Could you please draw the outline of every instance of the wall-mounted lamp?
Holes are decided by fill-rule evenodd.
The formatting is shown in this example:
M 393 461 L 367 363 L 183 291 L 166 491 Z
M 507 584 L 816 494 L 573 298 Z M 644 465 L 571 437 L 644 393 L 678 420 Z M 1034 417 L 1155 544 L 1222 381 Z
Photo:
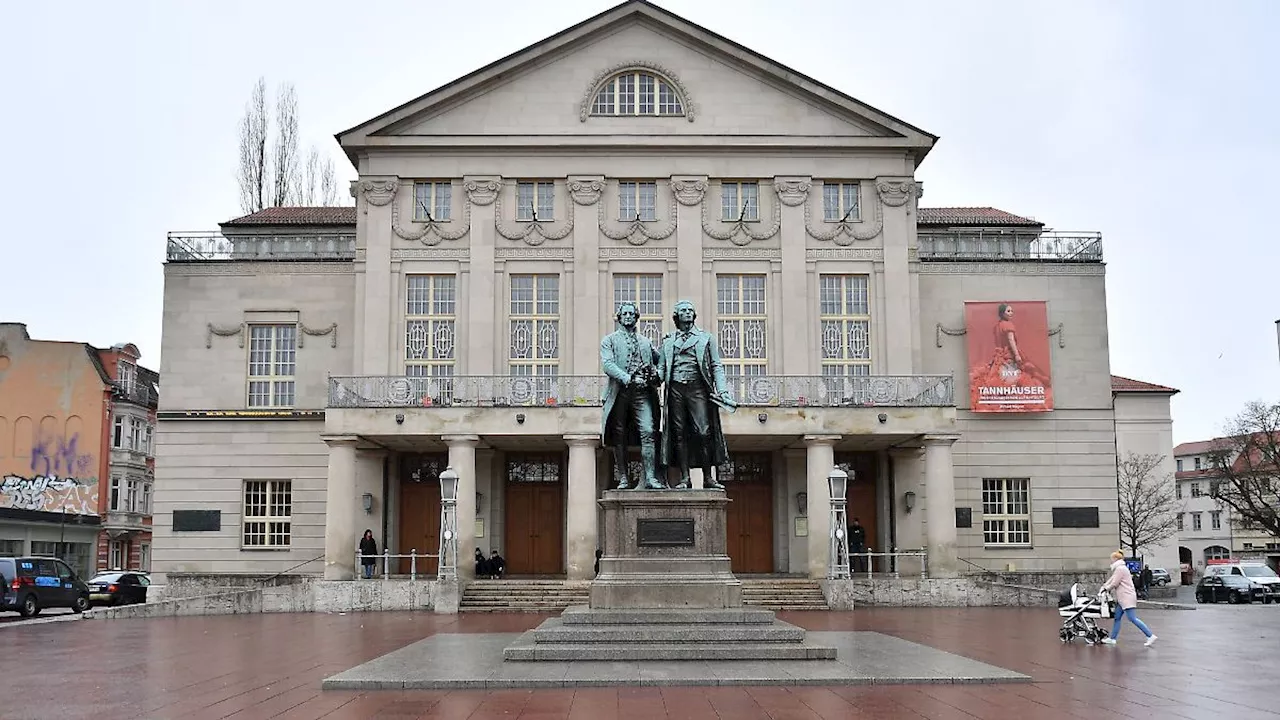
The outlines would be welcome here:
M 481 492 L 476 492 L 475 496 L 476 504 L 476 511 L 478 512 L 482 509 L 483 495 Z
M 906 512 L 911 512 L 915 505 L 916 497 L 916 493 L 912 491 L 905 491 L 903 498 L 904 505 Z
M 763 424 L 767 421 L 768 417 L 767 413 L 763 412 L 760 412 L 757 417 L 758 421 Z
M 362 502 L 363 508 L 366 514 L 371 514 L 374 500 L 372 493 L 364 493 L 362 496 Z
M 798 511 L 799 516 L 807 516 L 807 503 L 808 497 L 807 492 L 799 492 L 796 496 Z
M 395 420 L 397 424 L 403 424 L 405 420 L 405 417 L 403 413 L 399 413 L 395 415 Z
M 523 424 L 526 418 L 523 413 L 516 413 L 515 419 L 518 424 Z
M 877 417 L 878 421 L 883 424 L 887 422 L 889 416 L 885 413 L 879 413 Z

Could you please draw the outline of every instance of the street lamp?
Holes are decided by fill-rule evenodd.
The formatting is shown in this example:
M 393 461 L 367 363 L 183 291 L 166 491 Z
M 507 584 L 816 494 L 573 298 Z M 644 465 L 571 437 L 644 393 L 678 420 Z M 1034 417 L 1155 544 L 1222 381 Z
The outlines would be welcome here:
M 441 528 L 438 567 L 438 578 L 442 580 L 449 579 L 456 579 L 457 567 L 457 519 L 456 508 L 459 479 L 458 473 L 450 466 L 439 474 L 441 494 Z
M 839 466 L 834 466 L 828 474 L 828 481 L 830 497 L 830 523 L 829 562 L 828 577 L 834 579 L 851 577 L 846 528 L 846 497 L 849 473 Z

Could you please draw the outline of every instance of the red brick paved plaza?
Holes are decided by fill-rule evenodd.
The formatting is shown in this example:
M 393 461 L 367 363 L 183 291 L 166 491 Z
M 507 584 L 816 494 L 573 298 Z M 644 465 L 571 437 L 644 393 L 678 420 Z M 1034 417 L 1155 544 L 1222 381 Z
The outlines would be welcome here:
M 517 632 L 537 626 L 547 615 L 442 615 L 411 613 L 253 615 L 6 625 L 2 630 L 0 718 L 177 718 L 195 720 L 210 718 L 394 718 L 642 720 L 648 718 L 771 720 L 858 718 L 964 719 L 1151 718 L 1237 720 L 1280 717 L 1280 606 L 1205 606 L 1193 612 L 1145 610 L 1142 615 L 1161 639 L 1149 650 L 1134 627 L 1125 628 L 1118 647 L 1063 646 L 1055 637 L 1059 620 L 1052 609 L 868 609 L 842 613 L 780 613 L 779 618 L 812 630 L 873 630 L 1031 675 L 1033 683 L 990 685 L 913 685 L 817 688 L 727 687 L 464 691 L 320 691 L 320 680 L 435 633 Z

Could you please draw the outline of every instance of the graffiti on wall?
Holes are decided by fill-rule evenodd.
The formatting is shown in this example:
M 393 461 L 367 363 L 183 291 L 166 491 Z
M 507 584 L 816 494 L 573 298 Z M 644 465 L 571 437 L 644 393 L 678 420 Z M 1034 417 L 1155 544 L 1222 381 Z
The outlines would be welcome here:
M 0 483 L 0 507 L 51 512 L 63 512 L 90 515 L 97 515 L 97 480 L 53 475 L 35 475 L 27 477 L 9 474 Z
M 58 476 L 81 477 L 94 474 L 94 454 L 80 452 L 80 433 L 71 433 L 61 436 L 54 433 L 42 433 L 34 439 L 30 456 L 30 468 L 33 473 L 46 476 Z

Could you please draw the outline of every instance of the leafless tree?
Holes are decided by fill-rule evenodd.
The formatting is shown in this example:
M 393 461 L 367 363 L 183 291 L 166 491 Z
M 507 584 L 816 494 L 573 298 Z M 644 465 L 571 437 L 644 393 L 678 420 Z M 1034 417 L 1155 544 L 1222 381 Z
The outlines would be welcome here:
M 265 207 L 268 166 L 268 158 L 266 150 L 268 135 L 268 117 L 264 78 L 259 78 L 251 94 L 239 127 L 239 164 L 237 174 L 242 210 L 246 213 L 257 212 Z
M 343 204 L 339 201 L 336 169 L 332 158 L 328 158 L 321 164 L 318 204 L 325 206 L 337 206 Z
M 1212 475 L 1211 490 L 1220 504 L 1230 508 L 1235 522 L 1246 528 L 1263 530 L 1273 536 L 1280 537 L 1280 405 L 1256 401 L 1249 404 L 1227 424 L 1227 436 L 1214 440 L 1209 457 L 1209 467 Z
M 1164 455 L 1128 453 L 1118 460 L 1117 468 L 1120 535 L 1124 545 L 1130 549 L 1132 557 L 1137 557 L 1139 549 L 1149 547 L 1174 536 L 1177 531 L 1177 519 L 1184 505 L 1177 499 L 1174 479 L 1168 474 L 1158 472 L 1165 459 Z
M 298 105 L 296 91 L 292 83 L 282 83 L 278 90 L 275 112 L 275 131 L 273 157 L 273 183 L 272 206 L 284 206 L 297 202 L 292 196 L 297 187 L 298 161 Z
M 313 145 L 309 150 L 306 160 L 301 166 L 298 176 L 298 184 L 294 194 L 299 205 L 314 205 L 316 201 L 316 194 L 319 181 L 321 162 L 318 148 Z

